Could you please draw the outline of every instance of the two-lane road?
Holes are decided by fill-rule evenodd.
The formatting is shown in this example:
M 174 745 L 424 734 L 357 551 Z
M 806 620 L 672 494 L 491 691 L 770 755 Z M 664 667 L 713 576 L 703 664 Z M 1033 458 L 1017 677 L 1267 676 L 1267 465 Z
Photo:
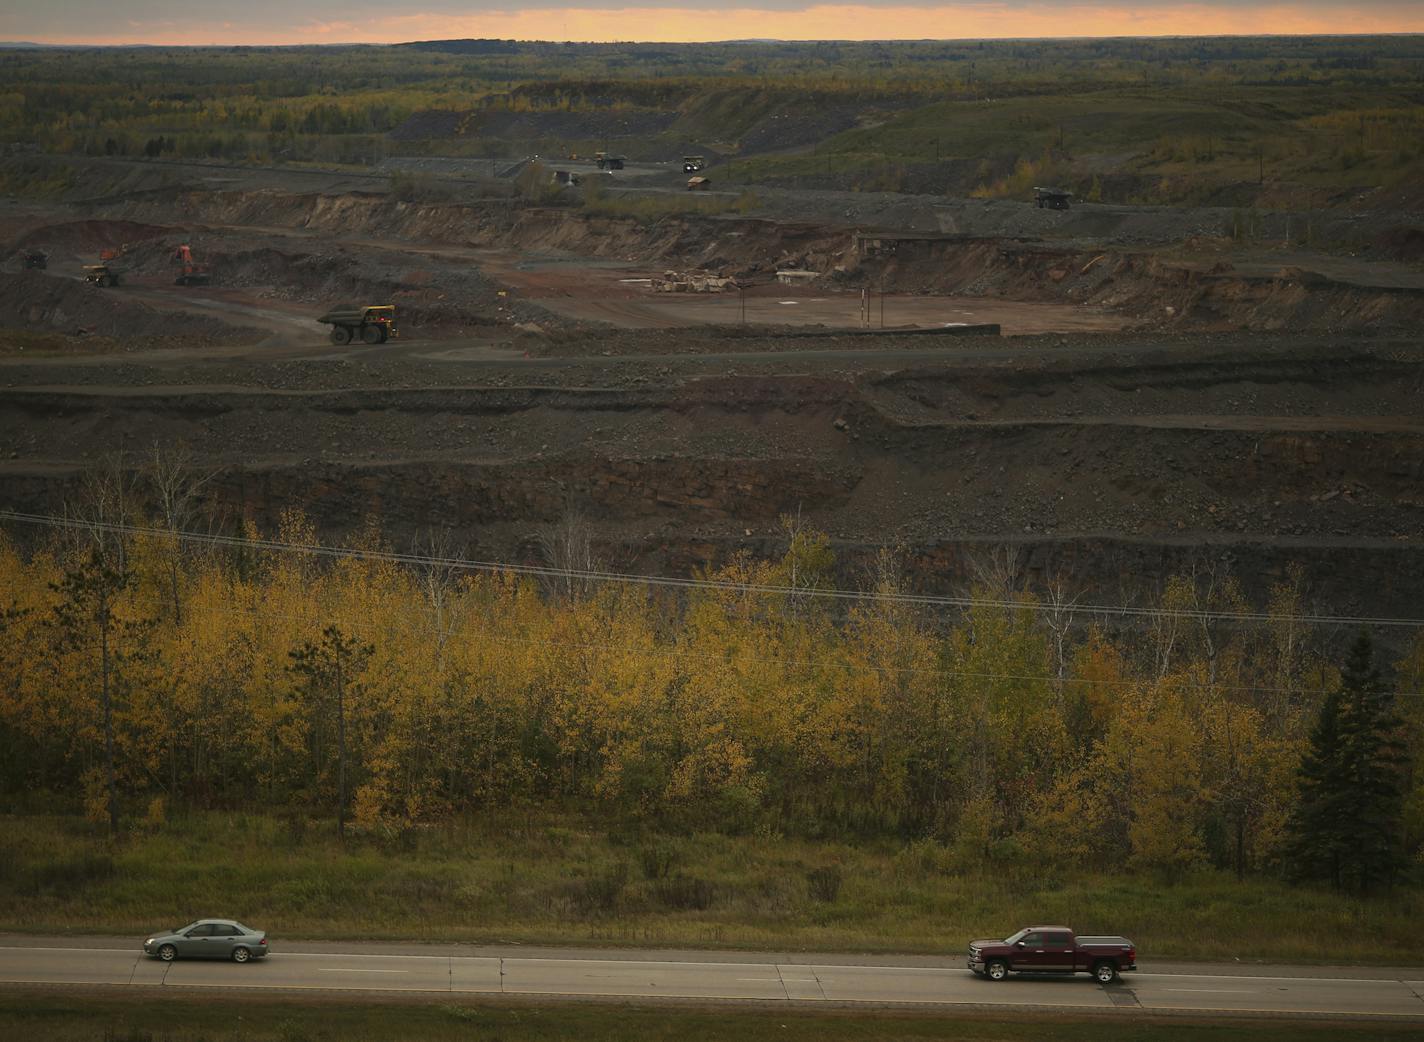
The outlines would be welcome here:
M 708 1001 L 885 1006 L 962 1004 L 1087 1010 L 1116 1008 L 1161 1011 L 1424 1017 L 1424 978 L 1424 970 L 1361 976 L 1251 974 L 1233 967 L 1231 972 L 1141 972 L 1125 975 L 1121 984 L 1104 988 L 1083 976 L 1075 978 L 1014 978 L 1002 983 L 989 983 L 954 965 L 894 964 L 888 960 L 845 961 L 828 958 L 686 953 L 643 959 L 631 952 L 545 953 L 476 949 L 470 954 L 414 954 L 414 946 L 274 946 L 273 955 L 249 964 L 185 961 L 165 964 L 110 942 L 8 938 L 0 950 L 0 983 L 51 985 L 423 993 L 632 999 L 671 998 Z

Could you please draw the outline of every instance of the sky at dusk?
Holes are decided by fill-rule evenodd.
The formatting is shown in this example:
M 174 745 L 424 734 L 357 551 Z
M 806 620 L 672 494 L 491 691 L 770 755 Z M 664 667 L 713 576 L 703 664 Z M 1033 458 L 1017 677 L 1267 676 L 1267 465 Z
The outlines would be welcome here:
M 901 0 L 859 0 L 847 3 L 798 0 L 711 0 L 701 5 L 683 0 L 579 0 L 569 7 L 544 0 L 516 3 L 509 0 L 246 0 L 0 0 L 0 40 L 66 44 L 90 43 L 215 44 L 391 43 L 423 39 L 478 37 L 551 40 L 684 42 L 758 38 L 795 40 L 930 39 L 1204 35 L 1424 33 L 1424 0 L 1298 0 L 1291 2 L 1136 0 L 1007 0 L 919 5 Z

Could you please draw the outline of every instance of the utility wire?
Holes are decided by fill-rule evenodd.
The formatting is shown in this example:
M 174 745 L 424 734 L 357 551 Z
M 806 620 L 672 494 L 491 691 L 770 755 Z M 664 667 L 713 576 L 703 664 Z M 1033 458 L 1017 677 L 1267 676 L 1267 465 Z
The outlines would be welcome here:
M 561 640 L 544 637 L 498 634 L 485 629 L 459 629 L 457 623 L 441 628 L 429 619 L 420 624 L 409 618 L 385 618 L 375 622 L 369 616 L 358 620 L 313 610 L 301 613 L 277 612 L 268 607 L 258 608 L 196 604 L 190 599 L 184 604 L 184 614 L 282 620 L 315 626 L 342 625 L 350 634 L 376 640 L 391 629 L 422 637 L 473 637 L 493 643 L 575 651 L 623 652 L 646 657 L 684 660 L 690 657 L 706 660 L 715 665 L 728 666 L 753 663 L 793 670 L 825 666 L 823 660 L 757 654 L 738 649 L 735 654 L 696 650 L 680 646 Z M 832 672 L 922 675 L 950 679 L 1027 682 L 1117 689 L 1154 686 L 1151 677 L 1092 678 L 950 669 L 936 666 L 893 666 L 838 656 Z M 1261 694 L 1308 694 L 1317 689 L 1302 685 L 1287 686 L 1210 683 L 1185 678 L 1186 686 L 1228 693 Z M 1398 698 L 1424 698 L 1424 691 L 1391 691 L 1390 696 Z
M 0 520 L 66 530 L 157 537 L 210 546 L 368 561 L 493 574 L 509 574 L 616 584 L 873 602 L 965 609 L 988 608 L 1055 614 L 1196 621 L 1219 621 L 1252 624 L 1293 623 L 1314 626 L 1407 628 L 1424 629 L 1424 619 L 1394 617 L 1344 616 L 1137 606 L 1121 604 L 1056 604 L 1008 599 L 788 586 L 654 575 L 436 557 L 412 553 L 298 543 L 160 528 L 0 510 Z
M 497 634 L 478 628 L 472 634 L 489 642 L 579 651 L 628 652 L 642 656 L 684 659 L 692 655 L 724 666 L 748 662 L 788 668 L 821 667 L 824 661 L 742 653 L 731 655 L 713 651 L 694 651 L 683 646 L 643 645 L 590 641 L 573 641 Z M 1058 676 L 1043 674 L 1014 674 L 927 667 L 885 665 L 839 657 L 832 661 L 846 672 L 872 672 L 884 674 L 913 674 L 956 679 L 1010 681 L 1118 688 L 1153 685 L 1152 678 L 1132 677 L 1109 679 Z M 183 610 L 194 613 L 216 615 L 237 615 L 256 618 L 278 618 L 315 625 L 342 623 L 355 635 L 380 636 L 372 630 L 394 628 L 424 636 L 437 636 L 437 628 L 431 620 L 419 625 L 410 620 L 387 619 L 382 622 L 342 620 L 312 612 L 300 615 L 248 608 L 207 605 L 194 607 L 190 600 Z M 1262 694 L 1305 694 L 1315 690 L 1303 685 L 1287 686 L 1224 684 L 1188 680 L 1188 686 L 1224 692 Z M 1424 698 L 1424 692 L 1392 691 L 1389 695 L 1400 698 Z M 452 627 L 444 636 L 453 637 L 457 631 Z

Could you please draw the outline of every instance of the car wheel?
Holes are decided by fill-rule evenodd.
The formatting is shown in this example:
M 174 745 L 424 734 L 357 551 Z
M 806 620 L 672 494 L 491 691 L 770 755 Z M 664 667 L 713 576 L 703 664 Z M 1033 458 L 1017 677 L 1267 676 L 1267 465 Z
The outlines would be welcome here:
M 1107 961 L 1099 961 L 1094 967 L 1093 971 L 1095 979 L 1101 984 L 1109 984 L 1115 981 L 1118 976 L 1118 970 L 1114 963 Z
M 234 962 L 241 963 L 245 963 L 251 959 L 251 953 L 247 948 L 239 946 L 233 949 L 231 957 Z
M 160 946 L 157 952 L 158 957 L 161 961 L 170 962 L 174 960 L 176 956 L 176 949 L 174 945 L 170 944 L 165 944 Z
M 999 959 L 995 959 L 990 961 L 986 964 L 985 973 L 988 980 L 995 981 L 1001 981 L 1005 979 L 1009 972 L 1009 965 L 1003 960 Z

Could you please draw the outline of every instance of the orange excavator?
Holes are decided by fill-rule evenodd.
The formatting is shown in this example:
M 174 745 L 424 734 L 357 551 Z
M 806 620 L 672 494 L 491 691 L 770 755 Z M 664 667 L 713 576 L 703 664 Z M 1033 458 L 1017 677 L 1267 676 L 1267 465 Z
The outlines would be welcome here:
M 171 259 L 182 264 L 182 272 L 175 280 L 175 284 L 181 286 L 204 285 L 208 284 L 210 280 L 208 271 L 194 262 L 191 248 L 189 243 L 185 242 L 178 246 Z

